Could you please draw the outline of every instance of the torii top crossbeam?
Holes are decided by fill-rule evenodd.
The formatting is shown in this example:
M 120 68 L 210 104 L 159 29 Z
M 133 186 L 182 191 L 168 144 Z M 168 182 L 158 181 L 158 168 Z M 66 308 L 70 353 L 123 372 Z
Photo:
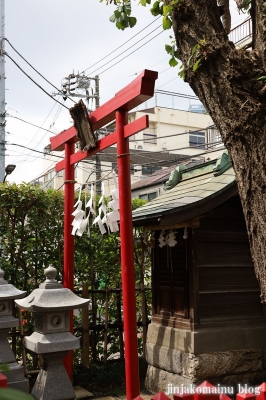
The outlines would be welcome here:
M 96 147 L 83 151 L 75 152 L 74 145 L 78 139 L 76 129 L 72 127 L 51 138 L 51 150 L 56 151 L 65 150 L 65 159 L 56 164 L 56 171 L 65 170 L 64 238 L 64 286 L 73 290 L 74 270 L 74 238 L 71 234 L 72 215 L 74 203 L 74 164 L 112 145 L 117 143 L 117 154 L 119 193 L 120 223 L 121 253 L 122 285 L 124 320 L 125 359 L 126 375 L 126 388 L 127 400 L 132 400 L 139 395 L 138 351 L 137 338 L 134 261 L 133 234 L 131 200 L 129 137 L 134 134 L 148 127 L 148 116 L 141 117 L 128 125 L 128 112 L 145 101 L 153 97 L 155 81 L 159 74 L 154 71 L 145 70 L 133 81 L 121 90 L 110 100 L 88 115 L 93 131 L 97 130 L 115 119 L 116 123 L 116 131 L 96 142 Z M 65 364 L 70 376 L 72 376 L 72 358 Z

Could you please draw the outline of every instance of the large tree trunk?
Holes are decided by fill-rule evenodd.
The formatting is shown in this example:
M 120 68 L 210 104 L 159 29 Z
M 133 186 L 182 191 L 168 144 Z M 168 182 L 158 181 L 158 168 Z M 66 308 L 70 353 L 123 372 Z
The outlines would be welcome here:
M 185 0 L 178 3 L 172 17 L 177 46 L 182 62 L 185 66 L 185 79 L 203 103 L 220 131 L 222 139 L 230 154 L 233 164 L 246 223 L 256 275 L 261 285 L 261 295 L 262 301 L 266 302 L 266 134 L 266 87 L 264 82 L 257 78 L 266 75 L 264 64 L 265 58 L 265 27 L 263 1 L 253 0 L 252 17 L 256 35 L 254 42 L 255 50 L 237 50 L 233 44 L 228 39 L 220 19 L 219 9 L 215 0 Z M 200 47 L 189 62 L 195 44 L 200 44 Z M 193 71 L 193 66 L 203 56 L 198 68 Z

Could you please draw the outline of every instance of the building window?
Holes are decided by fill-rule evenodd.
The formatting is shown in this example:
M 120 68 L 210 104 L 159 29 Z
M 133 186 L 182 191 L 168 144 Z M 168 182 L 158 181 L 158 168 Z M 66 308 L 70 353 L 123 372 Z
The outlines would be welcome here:
M 139 199 L 144 200 L 146 200 L 147 202 L 148 198 L 148 195 L 146 194 L 142 194 L 144 195 L 139 195 Z
M 148 193 L 148 201 L 150 201 L 156 198 L 157 196 L 157 192 L 151 192 L 153 193 Z
M 153 166 L 142 166 L 142 175 L 150 175 L 155 172 L 162 169 L 161 167 Z
M 207 128 L 207 141 L 206 139 L 208 149 L 213 149 L 221 147 L 224 147 L 224 145 L 221 139 L 220 133 L 216 127 L 215 125 L 214 125 Z
M 57 175 L 59 178 L 63 178 L 64 174 L 64 171 L 62 170 L 58 172 Z
M 157 197 L 157 192 L 151 192 L 153 193 L 148 193 L 141 195 L 139 195 L 139 199 L 143 200 L 150 201 Z
M 205 149 L 205 132 L 203 131 L 189 131 L 189 146 L 201 149 Z
M 202 105 L 204 104 L 191 104 L 189 107 L 189 111 L 192 112 L 199 113 L 203 114 L 201 113 L 206 113 L 206 110 L 204 106 Z

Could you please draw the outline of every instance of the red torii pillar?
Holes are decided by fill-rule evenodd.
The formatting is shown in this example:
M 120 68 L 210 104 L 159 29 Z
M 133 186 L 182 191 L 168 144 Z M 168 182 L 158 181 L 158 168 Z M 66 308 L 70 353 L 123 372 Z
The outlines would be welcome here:
M 72 216 L 74 201 L 74 164 L 116 143 L 117 149 L 120 219 L 121 257 L 123 306 L 124 314 L 125 369 L 126 373 L 126 390 L 127 400 L 132 400 L 140 394 L 139 381 L 138 354 L 136 313 L 135 286 L 132 212 L 131 201 L 130 157 L 129 150 L 129 137 L 134 134 L 148 127 L 148 116 L 143 116 L 128 125 L 128 112 L 153 96 L 155 81 L 159 74 L 154 71 L 144 70 L 135 80 L 120 91 L 110 100 L 94 111 L 88 116 L 94 132 L 111 121 L 116 120 L 116 131 L 96 142 L 96 147 L 83 152 L 79 151 L 75 153 L 74 145 L 77 140 L 76 129 L 72 127 L 51 138 L 51 150 L 56 151 L 65 150 L 65 159 L 56 164 L 56 172 L 65 169 L 65 192 L 64 215 L 64 286 L 73 291 L 74 271 L 74 237 L 71 233 Z M 71 379 L 73 372 L 73 357 L 70 352 L 65 364 L 68 373 Z M 70 329 L 73 331 L 73 321 Z

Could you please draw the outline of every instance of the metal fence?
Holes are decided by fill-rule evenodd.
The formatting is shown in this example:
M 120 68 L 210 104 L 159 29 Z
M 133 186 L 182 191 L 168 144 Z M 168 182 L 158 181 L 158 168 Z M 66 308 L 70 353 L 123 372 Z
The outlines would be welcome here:
M 242 23 L 238 25 L 230 31 L 229 38 L 235 45 L 238 45 L 242 43 L 247 41 L 249 38 L 251 41 L 252 37 L 252 23 L 251 18 L 249 18 Z

